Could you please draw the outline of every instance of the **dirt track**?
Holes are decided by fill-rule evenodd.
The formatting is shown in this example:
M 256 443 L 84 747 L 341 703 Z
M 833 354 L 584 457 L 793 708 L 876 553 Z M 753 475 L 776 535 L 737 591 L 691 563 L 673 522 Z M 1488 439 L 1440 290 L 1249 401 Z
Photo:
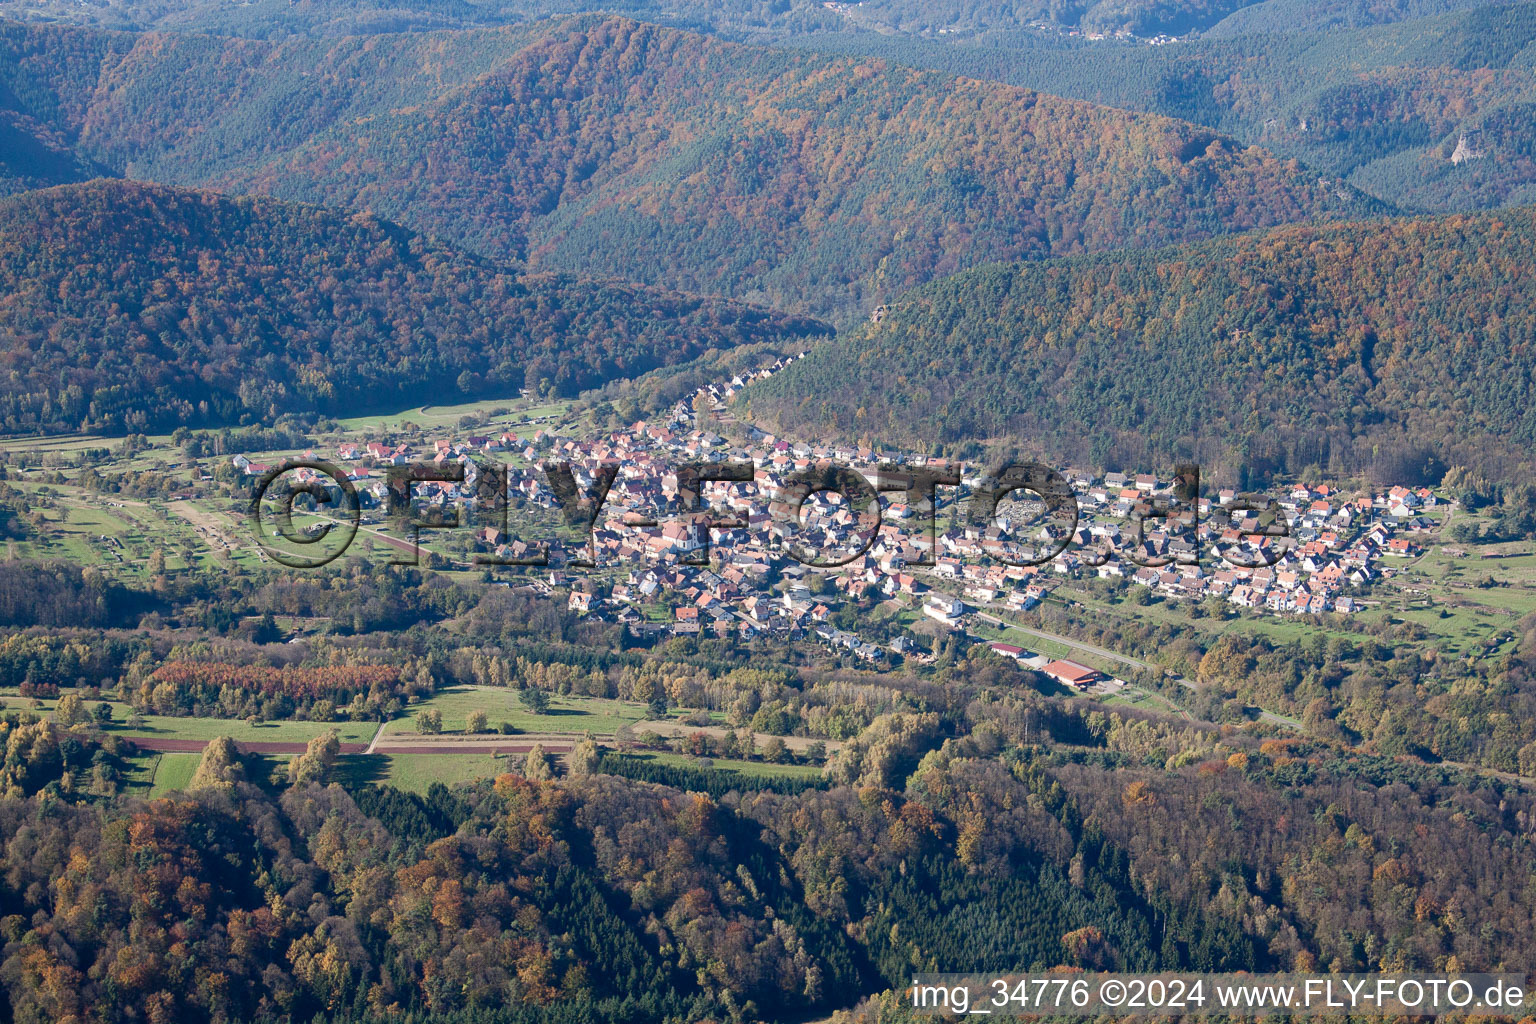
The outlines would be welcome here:
M 474 744 L 451 746 L 438 744 L 382 747 L 376 749 L 375 754 L 387 755 L 392 754 L 528 754 L 536 743 L 526 741 L 521 743 L 507 742 L 492 744 Z M 570 745 L 558 746 L 542 743 L 545 752 L 552 755 L 560 755 L 568 752 Z
M 568 734 L 517 734 L 506 736 L 487 734 L 468 736 L 457 734 L 422 735 L 413 733 L 384 734 L 377 737 L 372 747 L 372 752 L 381 754 L 462 753 L 528 753 L 536 743 L 552 754 L 567 754 L 580 737 Z
M 574 738 L 547 738 L 519 736 L 503 738 L 486 736 L 482 738 L 443 737 L 439 739 L 413 736 L 408 742 L 381 742 L 373 749 L 376 754 L 527 754 L 537 743 L 552 755 L 568 753 Z M 200 753 L 210 741 L 180 738 L 127 737 L 141 749 L 159 752 Z M 241 753 L 274 754 L 299 754 L 307 749 L 306 742 L 256 741 L 235 741 Z M 361 743 L 342 743 L 339 752 L 344 755 L 365 754 L 369 746 Z
M 181 738 L 125 737 L 141 749 L 160 752 L 201 752 L 209 741 Z M 236 741 L 236 745 L 242 753 L 279 754 L 295 754 L 304 752 L 307 748 L 306 742 L 256 741 Z M 356 754 L 364 752 L 366 745 L 359 743 L 342 743 L 339 751 L 344 754 Z

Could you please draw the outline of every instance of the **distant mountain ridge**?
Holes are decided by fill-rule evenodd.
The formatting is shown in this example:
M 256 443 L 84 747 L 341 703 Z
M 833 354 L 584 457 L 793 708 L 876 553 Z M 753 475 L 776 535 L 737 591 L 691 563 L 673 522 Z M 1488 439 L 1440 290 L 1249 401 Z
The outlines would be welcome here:
M 0 199 L 0 353 L 8 372 L 0 381 L 0 431 L 141 430 L 273 420 L 286 411 L 339 415 L 356 409 L 516 395 L 520 388 L 561 396 L 745 343 L 778 342 L 799 346 L 828 332 L 822 324 L 735 303 L 562 275 L 525 276 L 437 244 L 368 214 L 345 215 L 305 206 L 120 181 L 97 181 Z
M 838 59 L 750 47 L 621 19 L 596 17 L 516 28 L 274 43 L 187 35 L 135 35 L 0 25 L 0 103 L 68 139 L 80 157 L 131 177 L 365 209 L 499 260 L 525 260 L 531 268 L 598 273 L 845 320 L 908 287 L 984 262 L 1193 240 L 1252 227 L 1362 215 L 1382 207 L 1346 187 L 1192 125 L 869 60 Z
M 822 52 L 871 55 L 1124 108 L 1158 113 L 1198 123 L 1290 157 L 1409 211 L 1448 212 L 1536 202 L 1536 3 L 1484 4 L 1473 10 L 1375 25 L 1355 3 L 1271 3 L 1245 8 L 1250 28 L 1266 27 L 1270 33 L 1204 38 L 1161 47 L 1102 45 L 1064 50 L 1006 36 L 956 42 L 849 34 L 801 42 Z M 1434 11 L 1451 3 L 1385 5 L 1389 10 Z M 1471 161 L 1452 160 L 1463 137 L 1479 156 Z
M 500 26 L 579 13 L 608 12 L 739 40 L 780 41 L 852 27 L 870 32 L 918 35 L 937 33 L 984 34 L 1030 29 L 1150 35 L 1199 31 L 1222 35 L 1378 24 L 1458 10 L 1499 0 L 1095 0 L 873 0 L 830 5 L 820 0 L 627 0 L 331 0 L 240 0 L 116 0 L 88 5 L 68 0 L 0 0 L 0 17 L 138 31 L 186 31 L 263 38 L 303 35 L 331 37 L 356 34 Z

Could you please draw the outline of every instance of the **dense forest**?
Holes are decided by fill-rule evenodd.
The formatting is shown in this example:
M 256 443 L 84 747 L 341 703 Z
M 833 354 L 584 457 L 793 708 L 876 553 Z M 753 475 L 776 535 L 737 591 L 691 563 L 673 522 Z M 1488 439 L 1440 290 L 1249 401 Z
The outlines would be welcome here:
M 1253 227 L 1370 212 L 1376 205 L 1347 187 L 1193 125 L 865 59 L 839 59 L 742 46 L 620 19 L 586 19 L 520 28 L 271 43 L 189 36 L 140 36 L 0 24 L 0 103 L 71 140 L 82 157 L 132 177 L 367 210 L 494 258 L 526 260 L 530 268 L 597 273 L 844 320 L 903 289 L 981 262 L 1192 240 Z
M 1198 37 L 1280 32 L 1298 32 L 1385 24 L 1501 2 L 1498 0 L 1304 0 L 1090 0 L 868 0 L 843 13 L 845 28 L 856 27 L 873 34 L 933 37 L 940 32 L 957 40 L 1046 41 L 1061 45 L 1063 31 L 1111 35 L 1125 33 L 1144 38 L 1161 34 Z M 779 31 L 789 41 L 807 33 L 803 25 L 785 24 Z
M 74 152 L 64 139 L 48 127 L 25 115 L 9 110 L 0 112 L 0 196 L 62 183 L 83 181 L 106 173 Z
M 1520 3 L 1349 31 L 1298 33 L 1275 24 L 1272 34 L 1198 40 L 1160 47 L 1098 45 L 1089 49 L 1037 46 L 1028 37 L 968 38 L 958 42 L 849 33 L 800 40 L 798 44 L 833 53 L 861 54 L 1196 122 L 1302 162 L 1404 208 L 1446 212 L 1536 201 L 1536 174 L 1531 127 L 1536 88 L 1532 59 L 1536 41 L 1536 6 Z
M 862 325 L 746 393 L 751 415 L 792 429 L 873 439 L 919 450 L 974 448 L 978 438 L 1097 465 L 1164 465 L 1194 455 L 1214 474 L 1378 472 L 1395 481 L 1422 479 L 1457 463 L 1511 469 L 1536 443 L 1532 355 L 1536 316 L 1526 282 L 1536 226 L 1529 208 L 1486 215 L 1379 221 L 1332 228 L 1287 228 L 1189 247 L 983 268 L 918 289 L 892 306 L 879 322 Z
M 0 804 L 0 979 L 14 1021 L 376 1020 L 415 1010 L 439 1020 L 536 1021 L 772 1020 L 837 1007 L 904 982 L 913 970 L 1098 969 L 1507 970 L 1528 962 L 1532 800 L 1529 792 L 1372 758 L 1348 758 L 1309 742 L 1224 739 L 1186 724 L 1102 711 L 1044 716 L 1053 730 L 1023 744 L 1019 701 L 986 699 L 949 718 L 955 735 L 927 732 L 893 775 L 891 742 L 910 731 L 900 715 L 871 724 L 868 747 L 842 768 L 853 783 L 789 793 L 732 789 L 716 797 L 605 774 L 610 762 L 576 763 L 563 779 L 542 768 L 426 795 L 324 784 L 335 758 L 317 764 L 318 779 L 289 783 L 226 741 L 210 744 L 186 792 L 151 802 L 113 794 L 118 755 L 89 723 L 40 722 L 9 712 L 0 733 L 27 737 L 7 745 L 10 797 Z
M 268 422 L 285 411 L 312 410 L 327 413 L 442 401 L 442 396 L 515 396 L 520 389 L 561 396 L 745 342 L 803 343 L 827 331 L 816 321 L 780 316 L 744 305 L 556 274 L 524 276 L 439 245 L 367 214 L 350 217 L 304 206 L 123 182 L 100 181 L 0 200 L 0 340 L 9 374 L 0 387 L 0 430 L 138 430 L 255 419 Z
M 1521 3 L 1526 0 L 1263 0 L 1259 3 L 1245 4 L 1200 35 L 1215 38 L 1253 34 L 1333 31 L 1389 24 L 1479 8 Z
M 870 31 L 908 35 L 930 35 L 940 30 L 965 36 L 1032 29 L 1078 30 L 1094 33 L 1126 32 L 1145 37 L 1164 33 L 1181 34 L 1209 27 L 1248 4 L 1250 0 L 1011 0 L 1001 3 L 982 0 L 879 0 L 856 6 L 845 15 L 850 25 Z

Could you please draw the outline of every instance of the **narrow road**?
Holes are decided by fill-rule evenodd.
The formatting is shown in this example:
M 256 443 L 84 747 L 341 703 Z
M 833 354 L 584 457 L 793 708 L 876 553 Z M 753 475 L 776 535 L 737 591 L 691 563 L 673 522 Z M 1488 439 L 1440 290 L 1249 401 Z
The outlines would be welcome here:
M 381 721 L 372 739 L 363 753 L 366 754 L 373 754 L 378 743 L 384 732 L 386 723 Z
M 1087 643 L 1014 623 L 982 611 L 976 611 L 976 617 L 1004 628 L 1017 630 L 1034 637 L 1056 643 L 1081 652 L 1125 664 L 1131 667 L 1155 672 L 1162 674 L 1164 670 L 1152 664 Z M 1192 688 L 1193 683 L 1180 679 Z
M 1031 636 L 1065 646 L 1070 649 L 1127 665 L 1132 667 L 1161 674 L 1165 671 L 1153 664 L 1094 645 L 1056 634 L 1020 625 L 979 610 L 975 616 L 1002 628 L 1017 630 Z M 1259 717 L 1262 721 L 1304 732 L 1304 725 L 1298 720 L 1259 708 Z M 1186 689 L 1197 690 L 1197 684 L 1184 677 L 1177 677 L 1177 682 Z M 1193 720 L 1189 713 L 1179 708 L 1179 713 L 1187 719 Z
M 393 547 L 406 551 L 426 550 L 425 543 L 414 545 L 403 537 L 396 537 L 380 531 L 382 528 L 359 523 L 356 531 L 361 534 L 367 534 Z M 349 521 L 341 517 L 300 509 L 294 509 L 292 514 L 295 519 L 302 517 L 325 520 L 340 526 L 348 525 Z
M 1000 628 L 1016 630 L 1036 638 L 1052 642 L 1066 647 L 1070 650 L 1096 656 L 1132 667 L 1162 674 L 1164 670 L 1152 664 L 1094 645 L 1008 621 L 994 615 L 977 610 L 976 617 L 996 625 Z M 1130 687 L 1157 701 L 1162 702 L 1186 720 L 1195 721 L 1192 715 L 1162 695 L 1140 687 Z M 1179 683 L 1194 690 L 1194 683 L 1180 677 Z
M 1259 716 L 1261 720 L 1293 729 L 1298 732 L 1305 731 L 1303 724 L 1298 720 L 1260 708 Z

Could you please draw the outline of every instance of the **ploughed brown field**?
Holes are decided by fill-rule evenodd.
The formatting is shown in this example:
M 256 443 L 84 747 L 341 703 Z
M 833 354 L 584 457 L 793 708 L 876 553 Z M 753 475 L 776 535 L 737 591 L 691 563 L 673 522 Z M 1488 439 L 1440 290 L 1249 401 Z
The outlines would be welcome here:
M 518 740 L 472 740 L 452 739 L 436 742 L 422 740 L 408 744 L 382 744 L 376 749 L 378 753 L 399 754 L 464 753 L 491 754 L 527 754 L 536 743 L 552 754 L 568 753 L 572 743 L 568 741 L 525 739 Z M 200 739 L 135 737 L 131 741 L 143 750 L 165 753 L 181 752 L 200 753 L 209 741 Z M 235 741 L 241 753 L 272 754 L 299 754 L 306 750 L 307 744 L 303 742 L 259 741 Z M 361 754 L 367 750 L 367 744 L 343 743 L 340 747 L 340 754 Z

